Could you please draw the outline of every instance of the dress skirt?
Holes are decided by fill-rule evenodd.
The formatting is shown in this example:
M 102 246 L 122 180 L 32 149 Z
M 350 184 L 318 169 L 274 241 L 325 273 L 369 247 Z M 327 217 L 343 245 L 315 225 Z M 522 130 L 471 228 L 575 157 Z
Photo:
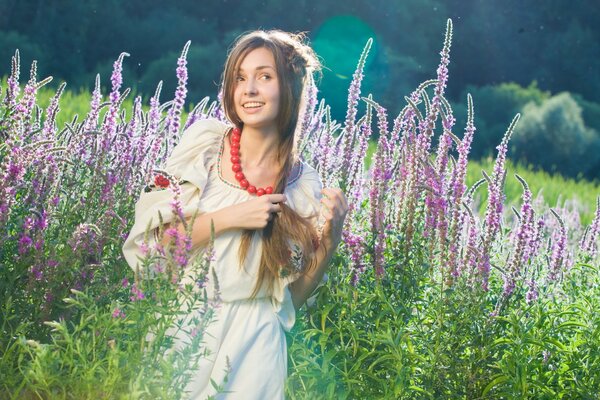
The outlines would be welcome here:
M 210 353 L 199 361 L 199 366 L 186 390 L 190 399 L 203 400 L 211 396 L 217 399 L 271 400 L 284 399 L 284 385 L 287 374 L 287 351 L 285 334 L 269 297 L 259 298 L 220 303 L 215 311 L 215 317 L 204 333 L 204 345 Z M 217 395 L 216 390 L 210 382 L 211 379 L 225 390 Z

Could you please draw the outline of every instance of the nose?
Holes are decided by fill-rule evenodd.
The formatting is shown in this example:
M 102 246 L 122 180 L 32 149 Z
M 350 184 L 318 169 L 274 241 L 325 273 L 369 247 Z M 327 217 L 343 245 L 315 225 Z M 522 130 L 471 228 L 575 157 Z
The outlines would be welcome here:
M 255 79 L 251 78 L 247 80 L 247 81 L 245 89 L 245 94 L 256 94 L 257 92 Z

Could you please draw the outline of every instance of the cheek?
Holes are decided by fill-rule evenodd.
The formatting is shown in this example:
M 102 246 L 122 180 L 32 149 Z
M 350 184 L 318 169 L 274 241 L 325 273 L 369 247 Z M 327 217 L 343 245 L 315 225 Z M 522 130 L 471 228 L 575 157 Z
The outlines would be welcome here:
M 233 99 L 232 97 L 233 103 L 233 105 L 236 110 L 239 109 L 239 103 L 241 98 L 241 94 L 240 90 L 236 88 L 233 93 Z
M 239 87 L 240 86 L 236 86 L 233 91 L 233 99 L 237 104 L 237 100 L 240 98 L 241 94 L 241 91 Z

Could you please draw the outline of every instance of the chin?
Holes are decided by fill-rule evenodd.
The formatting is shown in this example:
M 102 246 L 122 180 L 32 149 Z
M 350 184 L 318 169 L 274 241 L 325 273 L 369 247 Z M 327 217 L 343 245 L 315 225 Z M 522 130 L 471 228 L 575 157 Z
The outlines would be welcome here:
M 244 126 L 255 128 L 263 128 L 271 126 L 276 126 L 276 121 L 274 120 L 266 120 L 258 119 L 246 118 L 241 120 Z

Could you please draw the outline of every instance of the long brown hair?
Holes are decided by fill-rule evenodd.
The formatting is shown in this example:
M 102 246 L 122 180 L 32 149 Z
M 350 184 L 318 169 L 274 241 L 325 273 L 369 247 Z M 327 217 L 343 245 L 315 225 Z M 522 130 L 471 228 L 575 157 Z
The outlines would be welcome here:
M 280 92 L 280 101 L 277 122 L 279 137 L 277 160 L 282 167 L 276 180 L 274 193 L 284 193 L 289 175 L 298 158 L 294 137 L 303 86 L 308 75 L 320 69 L 320 64 L 314 52 L 306 43 L 304 34 L 294 34 L 276 30 L 269 31 L 254 31 L 243 35 L 238 38 L 229 53 L 223 74 L 222 85 L 223 106 L 225 114 L 229 120 L 241 129 L 243 125 L 235 110 L 234 97 L 235 84 L 240 64 L 248 53 L 258 48 L 265 48 L 271 51 L 274 57 Z M 290 243 L 294 243 L 301 248 L 303 256 L 302 261 L 305 268 L 314 251 L 315 229 L 307 219 L 302 217 L 286 205 L 281 204 L 282 211 L 272 219 L 262 231 L 247 230 L 243 232 L 239 252 L 240 267 L 244 264 L 253 235 L 262 233 L 262 252 L 257 282 L 251 297 L 255 297 L 263 285 L 267 284 L 268 293 L 272 293 L 275 280 L 283 274 L 290 274 L 295 272 L 290 262 Z

